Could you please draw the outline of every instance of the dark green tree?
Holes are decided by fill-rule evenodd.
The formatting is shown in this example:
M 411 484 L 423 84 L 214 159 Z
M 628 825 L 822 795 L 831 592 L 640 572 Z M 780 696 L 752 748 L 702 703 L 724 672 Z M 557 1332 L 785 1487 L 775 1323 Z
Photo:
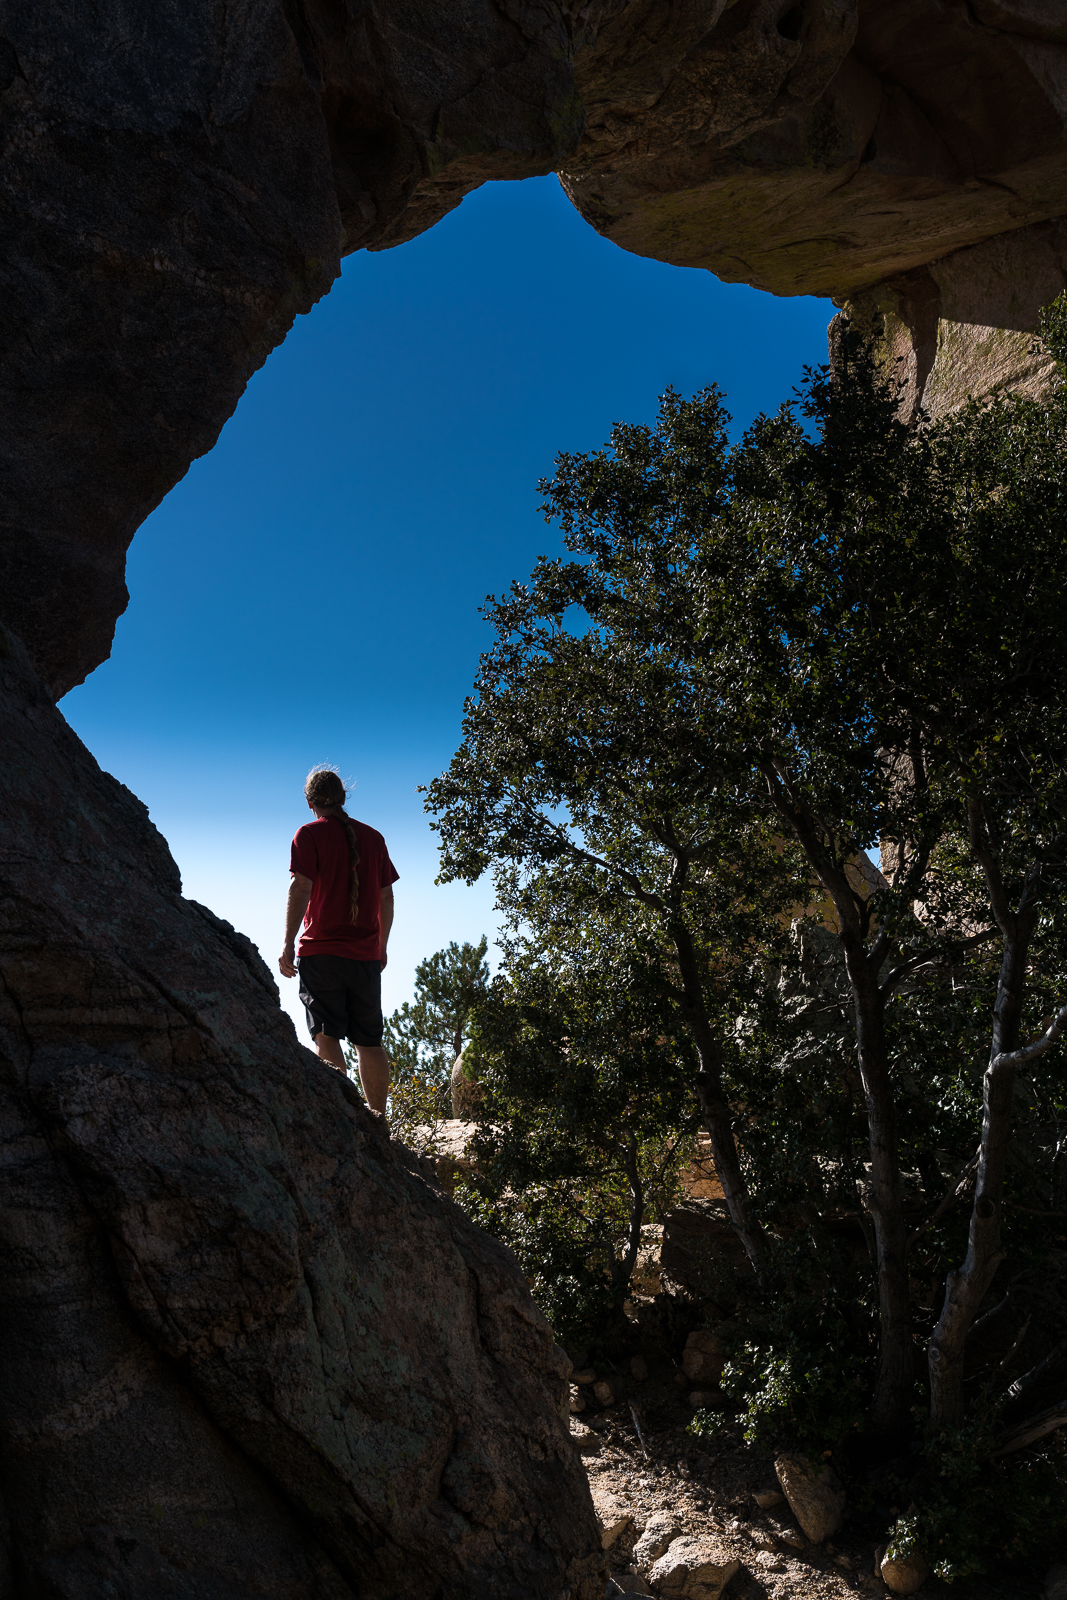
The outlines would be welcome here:
M 700 652 L 701 620 L 693 601 L 701 567 L 700 532 L 728 506 L 731 484 L 725 413 L 718 393 L 710 390 L 687 405 L 668 395 L 659 430 L 618 428 L 612 457 L 563 458 L 550 502 L 581 562 L 540 564 L 530 588 L 519 588 L 488 609 L 498 637 L 483 661 L 476 696 L 467 706 L 464 743 L 447 774 L 431 786 L 427 805 L 440 815 L 443 877 L 473 880 L 495 865 L 499 895 L 517 921 L 528 915 L 565 926 L 593 905 L 670 948 L 675 990 L 693 1046 L 693 1084 L 734 1222 L 754 1264 L 763 1252 L 763 1231 L 749 1204 L 723 1087 L 720 1033 L 712 1022 L 716 998 L 730 987 L 726 970 L 775 934 L 770 915 L 800 898 L 791 850 L 774 852 L 772 837 L 736 799 L 718 739 L 707 731 L 711 706 Z M 602 527 L 575 519 L 564 498 L 572 475 L 594 475 L 604 498 L 619 501 Z
M 800 398 L 729 445 L 720 395 L 664 396 L 656 428 L 617 427 L 607 450 L 561 458 L 543 489 L 573 559 L 540 562 L 530 582 L 487 608 L 497 633 L 466 709 L 463 746 L 428 795 L 442 835 L 442 876 L 472 881 L 491 868 L 512 914 L 578 919 L 589 906 L 655 943 L 691 1048 L 694 1088 L 734 1223 L 759 1274 L 771 1270 L 755 1157 L 737 1153 L 738 1108 L 755 1104 L 771 1047 L 744 1049 L 755 964 L 788 966 L 786 908 L 819 907 L 833 928 L 846 1017 L 837 1061 L 867 1130 L 866 1171 L 854 1177 L 872 1230 L 879 1336 L 870 1423 L 885 1435 L 907 1429 L 914 1388 L 911 1227 L 902 1175 L 902 1139 L 935 1176 L 940 1158 L 928 1130 L 964 1118 L 978 1144 L 970 1220 L 960 1259 L 942 1276 L 943 1307 L 929 1343 L 931 1425 L 960 1425 L 966 1342 L 1005 1258 L 1005 1203 L 1049 1211 L 1048 1141 L 1027 1168 L 1011 1162 L 1018 1074 L 1053 1048 L 1063 1016 L 1063 883 L 1067 845 L 1067 618 L 1064 603 L 1066 393 L 1061 377 L 1047 405 L 1009 397 L 909 430 L 896 417 L 896 397 L 861 344 L 845 340 L 835 375 L 812 374 Z M 961 987 L 993 1027 L 954 1033 Z M 872 893 L 858 863 L 880 841 L 889 875 Z M 1057 306 L 1045 334 L 1059 359 L 1067 352 L 1067 315 Z M 909 1074 L 908 1040 L 935 1076 L 928 1087 Z M 1048 1078 L 1046 1126 L 1058 1117 L 1054 1070 Z M 953 1112 L 949 1083 L 966 1080 Z
M 473 1019 L 471 1050 L 480 1086 L 474 1170 L 457 1198 L 516 1252 L 538 1300 L 561 1338 L 572 1346 L 615 1341 L 627 1330 L 623 1309 L 642 1242 L 642 1224 L 659 1222 L 679 1197 L 679 1170 L 692 1151 L 696 1121 L 691 1089 L 693 1066 L 675 1035 L 674 1007 L 659 977 L 657 960 L 634 939 L 588 919 L 578 928 L 515 931 L 503 944 L 503 970 L 492 982 Z
M 456 1059 L 462 1049 L 470 1011 L 484 994 L 490 973 L 486 959 L 487 939 L 484 935 L 477 945 L 452 943 L 421 962 L 416 967 L 414 1001 L 404 1003 L 387 1019 L 385 1043 L 397 1071 L 416 1072 L 439 1084 L 447 1084 Z

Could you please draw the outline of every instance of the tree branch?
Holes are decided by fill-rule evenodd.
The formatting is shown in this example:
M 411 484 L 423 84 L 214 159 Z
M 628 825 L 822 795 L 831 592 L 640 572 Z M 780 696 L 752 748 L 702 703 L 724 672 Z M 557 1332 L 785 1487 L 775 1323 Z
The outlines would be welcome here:
M 888 931 L 883 927 L 879 931 L 874 940 L 867 958 L 871 967 L 877 972 L 883 961 L 891 941 Z
M 888 998 L 906 977 L 926 966 L 941 964 L 970 949 L 997 937 L 999 931 L 997 927 L 991 927 L 963 940 L 956 940 L 939 947 L 930 947 L 901 963 L 889 973 L 881 986 L 882 995 Z
M 844 873 L 838 868 L 826 846 L 820 841 L 815 824 L 810 814 L 803 811 L 795 801 L 778 765 L 769 761 L 761 764 L 773 806 L 788 823 L 832 901 L 844 927 L 857 939 L 862 937 L 861 916 L 856 896 Z
M 1058 1343 L 1046 1356 L 1027 1372 L 1014 1381 L 1007 1390 L 1008 1400 L 1017 1400 L 1036 1385 L 1044 1374 L 1054 1366 L 1067 1350 L 1067 1337 Z
M 966 1337 L 969 1342 L 997 1320 L 1008 1308 L 1020 1283 L 1024 1280 L 1026 1275 L 1024 1271 L 1011 1280 L 1001 1301 L 995 1306 L 974 1321 L 968 1331 Z
M 520 797 L 516 796 L 556 838 L 574 859 L 581 860 L 598 867 L 625 883 L 634 897 L 641 903 L 662 913 L 668 909 L 662 897 L 644 890 L 637 876 L 626 869 L 615 866 L 595 854 L 575 844 L 561 824 L 550 822 L 538 808 L 531 808 Z
M 972 856 L 981 867 L 985 876 L 990 896 L 990 901 L 996 923 L 1006 939 L 1013 939 L 1015 931 L 1015 916 L 1011 909 L 999 865 L 993 853 L 989 840 L 984 811 L 980 801 L 971 798 L 967 804 L 969 843 Z
M 1035 1442 L 1067 1424 L 1067 1402 L 1061 1402 L 1056 1405 L 1027 1419 L 1014 1427 L 1006 1430 L 999 1435 L 987 1459 L 993 1459 L 1013 1453 Z
M 1001 1067 L 1017 1068 L 1026 1064 L 1044 1054 L 1058 1038 L 1067 1022 L 1067 1006 L 1064 1006 L 1057 1014 L 1049 1028 L 1040 1038 L 1029 1045 L 1013 1052 L 999 1054 L 991 1064 L 994 1068 Z
M 1010 1349 L 997 1365 L 997 1372 L 1001 1371 L 1009 1364 L 1024 1341 L 1032 1321 L 1032 1312 L 1025 1319 Z
M 945 1195 L 929 1219 L 917 1228 L 908 1241 L 909 1251 L 923 1234 L 938 1220 L 961 1195 L 970 1176 L 977 1167 L 981 1154 L 981 1145 L 974 1156 L 952 1181 Z

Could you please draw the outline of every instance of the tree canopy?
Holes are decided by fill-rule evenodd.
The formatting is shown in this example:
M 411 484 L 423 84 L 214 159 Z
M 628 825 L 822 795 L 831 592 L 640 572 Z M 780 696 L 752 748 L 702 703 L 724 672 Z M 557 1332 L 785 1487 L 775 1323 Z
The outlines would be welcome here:
M 1063 890 L 1067 858 L 1067 613 L 1064 602 L 1067 311 L 1061 301 L 1046 317 L 1043 334 L 1062 366 L 1046 403 L 1008 395 L 908 428 L 897 418 L 895 389 L 858 337 L 844 341 L 835 372 L 810 373 L 798 396 L 731 444 L 722 394 L 664 395 L 655 427 L 619 425 L 604 450 L 560 457 L 542 492 L 568 550 L 486 607 L 496 635 L 466 706 L 462 747 L 427 795 L 441 835 L 443 877 L 473 880 L 490 869 L 514 929 L 534 929 L 546 973 L 568 928 L 597 928 L 642 957 L 672 1022 L 736 1229 L 764 1291 L 797 1261 L 844 1190 L 871 1244 L 870 1283 L 877 1335 L 865 1424 L 883 1437 L 907 1435 L 915 1393 L 915 1339 L 927 1342 L 926 1402 L 932 1431 L 961 1428 L 969 1406 L 1005 1419 L 1034 1386 L 1021 1371 L 1012 1397 L 991 1391 L 968 1356 L 968 1335 L 1003 1296 L 1010 1268 L 1030 1274 L 1037 1247 L 1027 1216 L 1055 1211 L 1063 1088 L 1056 1040 L 1067 995 Z M 806 1131 L 807 1208 L 793 1183 L 788 1267 L 781 1245 L 786 1189 L 761 1152 L 768 1115 L 789 1100 Z M 1049 1350 L 1064 1334 L 1066 1306 L 1045 1302 L 1036 1323 Z M 832 1111 L 815 1126 L 802 1113 L 810 1095 Z M 919 1173 L 923 1197 L 918 1216 L 906 1172 Z M 884 875 L 864 864 L 879 847 Z

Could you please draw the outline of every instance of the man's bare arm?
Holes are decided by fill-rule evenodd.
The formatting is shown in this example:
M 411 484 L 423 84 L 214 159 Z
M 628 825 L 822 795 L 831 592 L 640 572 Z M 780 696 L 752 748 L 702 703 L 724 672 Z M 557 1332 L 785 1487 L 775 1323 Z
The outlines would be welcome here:
M 297 933 L 307 910 L 312 888 L 312 880 L 293 872 L 288 893 L 286 913 L 285 943 L 278 961 L 279 970 L 285 978 L 296 977 L 295 944 Z
M 380 897 L 380 964 L 383 971 L 387 964 L 387 945 L 394 915 L 394 897 L 392 885 L 382 885 Z

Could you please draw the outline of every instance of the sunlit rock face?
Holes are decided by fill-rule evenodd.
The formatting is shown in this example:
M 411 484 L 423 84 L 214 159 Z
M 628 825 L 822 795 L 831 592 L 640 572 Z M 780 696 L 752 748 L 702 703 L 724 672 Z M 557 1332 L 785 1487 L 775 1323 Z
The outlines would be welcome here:
M 58 697 L 106 657 L 125 595 L 124 553 L 137 526 L 197 456 L 210 448 L 254 369 L 332 282 L 346 250 L 386 248 L 427 228 L 482 181 L 556 171 L 584 217 L 623 248 L 784 294 L 821 293 L 848 300 L 878 287 L 915 348 L 928 345 L 933 291 L 949 301 L 940 394 L 988 360 L 1005 370 L 1023 358 L 990 341 L 989 330 L 1014 329 L 1019 282 L 1062 281 L 1061 250 L 1046 225 L 1067 211 L 1067 25 L 1060 0 L 585 0 L 237 0 L 115 0 L 106 7 L 73 7 L 56 0 L 0 0 L 0 445 L 5 483 L 0 615 L 23 639 L 51 692 Z M 1022 229 L 1006 274 L 967 252 Z M 923 385 L 937 364 L 929 350 L 913 361 Z
M 93 762 L 34 675 L 20 644 L 0 634 L 0 1448 L 0 1592 L 85 1600 L 238 1600 L 397 1600 L 600 1600 L 601 1546 L 584 1472 L 561 1417 L 570 1365 L 532 1301 L 516 1259 L 420 1177 L 415 1158 L 383 1137 L 348 1080 L 299 1046 L 270 975 L 250 941 L 182 895 L 177 868 L 141 803 Z
M 957 408 L 969 397 L 1007 389 L 1036 399 L 1045 392 L 1054 366 L 1049 355 L 1033 336 L 1041 309 L 1067 287 L 1067 225 L 1052 221 L 1001 234 L 844 300 L 841 316 L 876 337 L 902 381 L 902 414 L 912 416 L 920 404 L 935 417 Z M 831 345 L 835 340 L 839 318 L 831 326 Z
M 577 77 L 588 115 L 583 137 L 560 175 L 573 202 L 598 230 L 627 249 L 782 294 L 827 294 L 888 343 L 907 387 L 906 411 L 921 403 L 937 415 L 970 394 L 1005 386 L 1038 394 L 1048 373 L 1048 359 L 1031 349 L 1038 310 L 1067 283 L 1067 234 L 1056 220 L 1067 211 L 1067 14 L 1059 0 L 940 0 L 740 0 L 728 7 L 716 2 L 682 8 L 688 32 L 658 6 L 632 6 L 603 25 L 578 56 Z
M 603 26 L 577 56 L 577 80 L 588 117 L 582 138 L 561 174 L 574 203 L 603 234 L 629 249 L 782 294 L 850 295 L 995 235 L 1060 215 L 1067 201 L 1067 17 L 1059 0 L 858 0 L 737 0 L 731 5 L 695 2 L 679 8 L 632 4 Z

